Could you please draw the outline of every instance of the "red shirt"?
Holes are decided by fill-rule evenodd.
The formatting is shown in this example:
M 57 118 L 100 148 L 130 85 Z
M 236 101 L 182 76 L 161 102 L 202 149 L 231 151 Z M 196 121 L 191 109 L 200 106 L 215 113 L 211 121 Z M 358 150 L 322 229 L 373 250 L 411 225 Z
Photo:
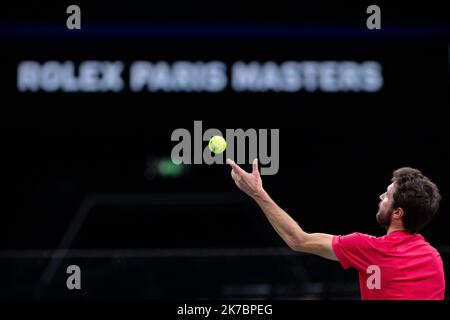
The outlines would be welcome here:
M 353 267 L 357 269 L 359 273 L 361 296 L 363 300 L 379 299 L 384 300 L 392 299 L 413 300 L 444 299 L 445 289 L 445 282 L 443 264 L 439 253 L 419 234 L 412 234 L 402 231 L 395 231 L 381 237 L 376 237 L 359 233 L 354 233 L 343 236 L 334 236 L 332 242 L 333 249 L 342 266 L 346 269 Z

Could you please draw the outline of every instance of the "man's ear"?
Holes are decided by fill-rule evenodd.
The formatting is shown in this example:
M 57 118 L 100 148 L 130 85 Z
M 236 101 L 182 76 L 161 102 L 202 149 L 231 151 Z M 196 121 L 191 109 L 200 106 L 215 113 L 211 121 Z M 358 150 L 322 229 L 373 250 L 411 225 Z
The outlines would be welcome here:
M 404 212 L 402 208 L 397 208 L 393 211 L 392 215 L 394 219 L 402 219 L 402 218 L 404 214 Z

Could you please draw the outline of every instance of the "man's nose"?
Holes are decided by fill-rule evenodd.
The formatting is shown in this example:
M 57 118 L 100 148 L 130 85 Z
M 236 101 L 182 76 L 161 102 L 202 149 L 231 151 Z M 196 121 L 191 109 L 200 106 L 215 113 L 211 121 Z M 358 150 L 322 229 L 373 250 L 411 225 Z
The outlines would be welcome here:
M 384 193 L 380 195 L 379 198 L 381 200 L 383 200 L 384 196 Z

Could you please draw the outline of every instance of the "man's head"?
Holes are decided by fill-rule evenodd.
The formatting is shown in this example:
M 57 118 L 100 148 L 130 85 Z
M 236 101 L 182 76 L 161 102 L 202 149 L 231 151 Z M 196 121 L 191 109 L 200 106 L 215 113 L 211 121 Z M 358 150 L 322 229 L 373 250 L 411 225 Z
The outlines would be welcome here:
M 407 167 L 396 169 L 393 173 L 392 183 L 388 186 L 387 191 L 380 196 L 380 203 L 376 218 L 379 224 L 387 228 L 393 225 L 400 227 L 411 233 L 415 233 L 419 231 L 429 222 L 438 210 L 441 196 L 437 187 L 431 180 L 422 174 L 419 170 Z

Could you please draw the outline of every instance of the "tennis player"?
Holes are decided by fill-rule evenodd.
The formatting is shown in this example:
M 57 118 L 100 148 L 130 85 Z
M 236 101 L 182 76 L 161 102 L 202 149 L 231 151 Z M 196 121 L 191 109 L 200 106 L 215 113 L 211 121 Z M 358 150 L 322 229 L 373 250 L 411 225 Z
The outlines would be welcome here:
M 362 300 L 432 300 L 444 299 L 445 283 L 443 263 L 439 253 L 418 232 L 431 220 L 438 210 L 441 197 L 437 186 L 417 169 L 406 167 L 394 171 L 391 183 L 380 197 L 379 207 L 376 216 L 377 223 L 386 228 L 386 235 L 378 237 L 360 233 L 353 233 L 346 235 L 335 235 L 305 232 L 288 214 L 275 203 L 264 189 L 258 167 L 258 163 L 255 158 L 252 173 L 248 173 L 231 160 L 226 161 L 232 167 L 231 176 L 238 187 L 256 201 L 275 230 L 292 250 L 314 254 L 332 260 L 339 261 L 344 269 L 353 268 L 358 269 L 361 295 Z

